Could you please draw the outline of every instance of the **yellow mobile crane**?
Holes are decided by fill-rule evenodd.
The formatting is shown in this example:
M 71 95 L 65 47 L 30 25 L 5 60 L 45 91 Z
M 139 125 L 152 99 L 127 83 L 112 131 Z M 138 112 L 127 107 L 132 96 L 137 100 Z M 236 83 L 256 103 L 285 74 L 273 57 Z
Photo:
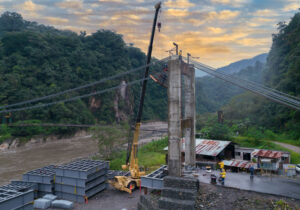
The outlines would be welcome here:
M 145 172 L 140 170 L 138 163 L 137 153 L 138 147 L 138 139 L 140 130 L 142 113 L 143 111 L 144 100 L 146 89 L 147 83 L 147 79 L 149 75 L 149 66 L 151 59 L 153 43 L 154 38 L 157 19 L 158 13 L 161 7 L 161 1 L 155 5 L 155 10 L 156 8 L 153 24 L 151 37 L 147 55 L 147 65 L 144 76 L 145 80 L 143 82 L 139 107 L 138 113 L 136 121 L 134 135 L 130 155 L 130 162 L 126 159 L 126 165 L 122 165 L 122 170 L 129 169 L 130 173 L 130 176 L 115 176 L 113 181 L 110 181 L 110 184 L 117 189 L 131 193 L 136 187 L 140 187 L 141 183 L 141 176 L 145 175 Z M 161 26 L 161 23 L 158 24 Z M 128 153 L 129 155 L 129 150 Z

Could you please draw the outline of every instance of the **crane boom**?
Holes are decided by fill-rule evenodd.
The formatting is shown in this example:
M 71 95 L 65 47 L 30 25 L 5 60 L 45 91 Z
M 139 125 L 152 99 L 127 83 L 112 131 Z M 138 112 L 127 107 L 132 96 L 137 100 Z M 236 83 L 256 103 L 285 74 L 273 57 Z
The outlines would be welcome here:
M 144 76 L 145 80 L 143 82 L 141 90 L 139 107 L 137 116 L 136 121 L 134 135 L 132 144 L 131 148 L 131 152 L 128 151 L 128 157 L 130 153 L 130 161 L 129 168 L 132 177 L 136 178 L 140 177 L 139 172 L 138 161 L 137 157 L 138 141 L 139 133 L 140 131 L 141 121 L 143 110 L 144 100 L 146 91 L 147 83 L 148 80 L 145 79 L 149 76 L 149 70 L 150 66 L 147 64 L 150 64 L 152 55 L 153 44 L 156 26 L 157 21 L 158 13 L 161 7 L 161 2 L 160 2 L 155 5 L 155 9 L 156 9 L 153 23 L 149 46 L 148 48 L 147 59 L 146 67 Z M 129 158 L 127 158 L 126 163 L 127 166 L 129 161 Z
M 139 168 L 137 154 L 138 144 L 138 140 L 141 123 L 145 95 L 147 83 L 147 79 L 149 75 L 149 68 L 148 64 L 150 64 L 152 53 L 153 43 L 157 21 L 158 13 L 161 7 L 161 1 L 155 5 L 155 10 L 156 8 L 153 24 L 151 37 L 147 55 L 147 65 L 144 76 L 145 80 L 143 82 L 141 90 L 140 101 L 139 108 L 136 120 L 134 135 L 133 140 L 131 147 L 131 151 L 129 153 L 130 146 L 129 147 L 127 156 L 126 165 L 122 165 L 122 169 L 126 169 L 129 168 L 130 176 L 115 176 L 113 181 L 109 181 L 110 184 L 117 189 L 131 193 L 133 189 L 141 186 L 141 181 L 140 177 L 145 174 L 145 172 L 141 172 Z M 129 155 L 130 153 L 130 163 L 129 160 Z

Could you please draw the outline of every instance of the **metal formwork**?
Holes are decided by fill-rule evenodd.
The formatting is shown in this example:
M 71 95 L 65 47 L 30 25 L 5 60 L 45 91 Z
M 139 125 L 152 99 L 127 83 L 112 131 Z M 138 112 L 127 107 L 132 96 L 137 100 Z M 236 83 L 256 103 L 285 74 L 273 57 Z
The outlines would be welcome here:
M 39 183 L 38 186 L 38 191 L 42 192 L 46 192 L 51 193 L 54 191 L 54 184 L 43 184 Z
M 41 183 L 48 184 L 52 184 L 54 180 L 55 172 L 54 167 L 56 166 L 52 165 L 51 165 L 31 171 L 30 171 L 24 174 L 23 175 L 23 181 Z
M 98 171 L 92 174 L 88 175 L 88 178 L 86 179 L 73 178 L 69 177 L 60 176 L 56 176 L 55 181 L 55 183 L 67 185 L 70 185 L 80 187 L 86 187 L 86 184 L 91 181 L 101 176 L 106 175 L 107 171 L 107 169 L 103 169 L 103 170 Z
M 106 176 L 102 176 L 97 178 L 96 179 L 91 181 L 87 183 L 85 187 L 81 187 L 69 185 L 55 183 L 55 191 L 64 192 L 64 193 L 68 193 L 72 194 L 85 196 L 88 190 L 98 186 L 99 185 L 107 180 L 107 178 Z
M 38 188 L 38 183 L 33 183 L 22 181 L 14 180 L 8 185 L 2 187 L 4 187 L 8 189 L 10 189 L 23 192 L 27 190 L 33 190 L 34 192 L 34 198 L 37 198 L 38 196 L 37 192 Z
M 22 208 L 26 205 L 34 200 L 34 194 L 33 190 L 26 190 L 23 192 L 19 192 L 19 191 L 6 188 L 3 186 L 4 187 L 0 187 L 0 209 L 15 209 Z
M 65 164 L 55 167 L 55 171 L 57 176 L 69 177 L 74 178 L 87 179 L 90 174 L 94 173 L 103 169 L 108 169 L 109 165 L 110 164 L 106 161 L 94 160 L 77 160 L 70 163 Z
M 72 201 L 76 202 L 81 203 L 85 202 L 85 197 L 89 198 L 102 191 L 106 189 L 107 185 L 106 183 L 103 183 L 87 191 L 85 195 L 79 195 L 68 193 L 56 191 L 58 192 L 54 193 L 58 196 L 58 198 Z
M 143 187 L 155 189 L 163 189 L 163 177 L 167 175 L 163 172 L 168 169 L 166 165 L 164 165 L 155 171 L 151 173 L 146 176 L 142 176 L 141 179 L 141 186 Z
M 12 180 L 10 184 L 5 186 L 7 187 L 11 187 L 15 189 L 31 189 L 37 191 L 38 189 L 38 184 L 36 183 L 22 181 L 16 180 Z
M 33 202 L 32 202 L 30 203 L 29 203 L 19 208 L 14 209 L 16 210 L 34 210 Z

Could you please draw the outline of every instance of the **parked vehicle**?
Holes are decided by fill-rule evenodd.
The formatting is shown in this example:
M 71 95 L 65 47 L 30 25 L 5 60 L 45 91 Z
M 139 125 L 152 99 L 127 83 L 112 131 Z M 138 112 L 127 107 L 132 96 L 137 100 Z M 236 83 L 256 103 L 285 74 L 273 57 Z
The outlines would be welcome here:
M 300 173 L 300 164 L 297 164 L 296 167 L 296 172 L 299 173 Z
M 211 173 L 212 172 L 211 167 L 212 166 L 206 166 L 206 171 L 207 173 Z

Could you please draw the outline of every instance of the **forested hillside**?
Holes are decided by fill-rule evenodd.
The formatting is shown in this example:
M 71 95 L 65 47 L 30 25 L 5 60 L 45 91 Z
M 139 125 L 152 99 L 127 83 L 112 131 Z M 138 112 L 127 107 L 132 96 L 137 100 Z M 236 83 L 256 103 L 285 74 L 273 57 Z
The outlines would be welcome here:
M 278 33 L 273 35 L 273 42 L 267 61 L 266 67 L 263 73 L 263 81 L 266 86 L 276 89 L 294 96 L 300 97 L 300 13 L 297 13 L 291 20 L 289 24 L 281 23 L 278 24 Z M 261 129 L 270 129 L 277 133 L 287 133 L 288 138 L 296 139 L 300 139 L 300 112 L 275 103 L 257 96 L 250 93 L 246 93 L 235 97 L 231 100 L 229 104 L 224 107 L 224 115 L 227 120 L 236 121 L 247 121 L 248 125 L 251 125 Z
M 1 106 L 51 94 L 99 80 L 106 77 L 137 67 L 145 65 L 146 55 L 137 48 L 127 46 L 121 36 L 111 31 L 100 30 L 88 36 L 83 32 L 78 35 L 70 31 L 63 31 L 33 22 L 26 21 L 17 13 L 5 12 L 0 18 L 0 102 Z M 97 96 L 66 103 L 61 103 L 47 107 L 12 113 L 13 122 L 38 120 L 38 122 L 59 123 L 92 124 L 96 122 L 109 123 L 124 121 L 134 118 L 140 95 L 140 84 L 128 87 L 125 95 L 121 96 L 117 90 Z M 166 90 L 152 82 L 148 82 L 148 88 L 145 101 L 144 119 L 162 119 L 166 117 L 167 103 L 166 96 Z M 136 79 L 141 79 L 144 71 L 139 71 L 131 75 L 91 87 L 49 100 L 43 101 L 44 103 L 92 92 L 121 84 L 122 81 L 129 82 Z M 22 132 L 15 131 L 15 135 Z M 60 129 L 56 132 L 65 132 Z M 158 70 L 161 66 L 155 66 Z
M 268 54 L 266 53 L 262 53 L 264 54 L 261 54 L 249 59 L 245 59 L 235 62 L 223 67 L 217 69 L 217 71 L 222 72 L 229 74 L 232 74 L 237 73 L 246 68 L 250 66 L 256 66 L 254 65 L 258 62 L 265 64 Z
M 196 78 L 196 101 L 197 101 L 196 105 L 197 113 L 201 114 L 207 112 L 214 112 L 220 110 L 222 106 L 228 103 L 233 97 L 245 92 L 244 90 L 227 82 L 217 78 L 209 76 L 205 76 L 200 78 Z M 234 76 L 244 79 L 260 83 L 262 82 L 263 70 L 265 66 L 262 62 L 256 62 L 254 66 L 250 66 L 246 68 L 241 70 L 237 73 L 233 73 Z

